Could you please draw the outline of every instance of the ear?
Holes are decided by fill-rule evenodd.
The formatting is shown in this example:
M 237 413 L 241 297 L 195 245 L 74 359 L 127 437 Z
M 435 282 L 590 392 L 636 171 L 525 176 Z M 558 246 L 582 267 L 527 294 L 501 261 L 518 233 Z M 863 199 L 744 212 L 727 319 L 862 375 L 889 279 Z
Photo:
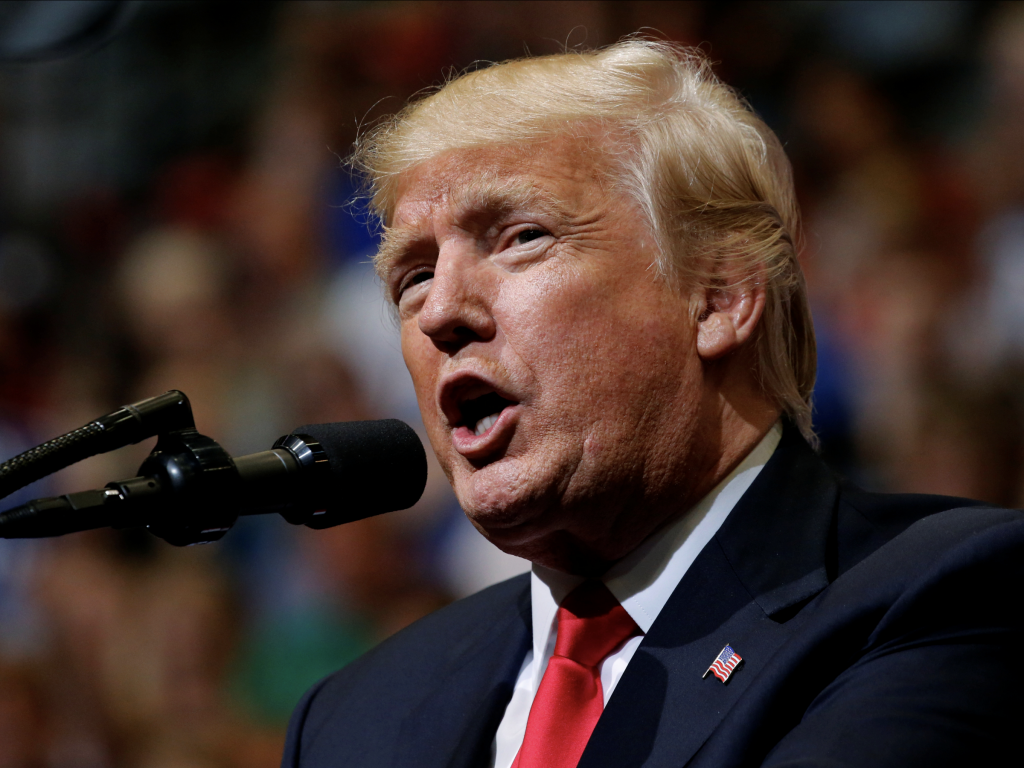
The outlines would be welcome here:
M 710 288 L 705 290 L 705 309 L 698 318 L 697 339 L 697 350 L 700 357 L 706 361 L 718 359 L 740 348 L 751 338 L 764 310 L 766 295 L 763 286 L 752 281 L 743 281 L 734 287 L 726 288 Z

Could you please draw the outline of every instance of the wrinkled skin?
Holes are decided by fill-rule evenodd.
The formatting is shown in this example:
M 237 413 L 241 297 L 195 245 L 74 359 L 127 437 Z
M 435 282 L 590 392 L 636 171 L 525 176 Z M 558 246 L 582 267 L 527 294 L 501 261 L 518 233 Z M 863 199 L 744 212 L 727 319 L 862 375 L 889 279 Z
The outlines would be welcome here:
M 705 495 L 761 438 L 779 414 L 751 382 L 748 342 L 764 303 L 757 287 L 734 295 L 680 290 L 657 276 L 653 263 L 657 247 L 637 204 L 611 182 L 609 159 L 593 141 L 568 137 L 539 144 L 448 151 L 404 174 L 382 254 L 382 277 L 399 310 L 403 354 L 412 376 L 430 441 L 473 525 L 502 550 L 566 572 L 598 574 Z M 466 399 L 494 391 L 510 402 L 484 436 L 476 436 L 459 409 Z

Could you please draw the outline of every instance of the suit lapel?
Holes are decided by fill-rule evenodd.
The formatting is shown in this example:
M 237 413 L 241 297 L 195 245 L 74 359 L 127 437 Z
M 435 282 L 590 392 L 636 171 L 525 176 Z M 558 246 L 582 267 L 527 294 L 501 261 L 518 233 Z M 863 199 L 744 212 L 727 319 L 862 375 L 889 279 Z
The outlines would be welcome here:
M 438 686 L 431 690 L 405 720 L 395 751 L 394 768 L 478 768 L 489 760 L 492 740 L 512 693 L 516 678 L 532 638 L 529 581 L 524 579 L 526 585 L 517 602 L 516 609 L 508 620 L 484 629 L 484 634 L 470 649 L 448 664 L 448 672 Z
M 827 550 L 834 521 L 838 486 L 832 473 L 804 441 L 795 427 L 787 423 L 782 440 L 772 458 L 722 526 L 716 537 L 737 574 L 766 615 L 774 616 L 796 604 L 805 602 L 827 586 L 829 579 L 826 572 Z
M 629 664 L 592 736 L 578 768 L 641 766 L 680 766 L 690 760 L 791 632 L 784 619 L 827 586 L 826 552 L 838 489 L 832 476 L 791 425 L 787 424 L 784 436 L 771 460 L 685 575 Z M 705 672 L 726 643 L 744 658 L 726 685 Z

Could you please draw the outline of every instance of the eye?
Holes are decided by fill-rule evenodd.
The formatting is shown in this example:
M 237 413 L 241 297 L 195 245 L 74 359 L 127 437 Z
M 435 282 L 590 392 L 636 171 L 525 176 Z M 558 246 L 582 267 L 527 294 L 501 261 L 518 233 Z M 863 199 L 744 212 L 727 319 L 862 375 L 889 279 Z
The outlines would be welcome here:
M 421 270 L 412 273 L 405 277 L 401 282 L 397 291 L 397 296 L 400 298 L 407 289 L 424 282 L 432 278 L 434 274 L 432 270 Z
M 547 235 L 547 232 L 538 228 L 532 228 L 523 230 L 516 235 L 515 240 L 516 244 L 522 245 Z

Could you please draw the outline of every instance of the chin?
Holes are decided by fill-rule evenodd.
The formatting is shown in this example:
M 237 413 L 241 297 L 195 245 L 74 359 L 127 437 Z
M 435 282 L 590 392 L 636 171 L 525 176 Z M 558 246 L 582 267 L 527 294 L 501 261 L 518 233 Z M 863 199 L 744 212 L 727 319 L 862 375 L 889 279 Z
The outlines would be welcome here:
M 456 495 L 465 513 L 478 529 L 503 549 L 514 542 L 534 538 L 540 530 L 550 530 L 552 522 L 546 513 L 552 508 L 551 499 L 547 498 L 553 485 L 540 480 L 535 473 L 517 472 L 515 467 L 493 465 L 456 478 L 455 485 Z

